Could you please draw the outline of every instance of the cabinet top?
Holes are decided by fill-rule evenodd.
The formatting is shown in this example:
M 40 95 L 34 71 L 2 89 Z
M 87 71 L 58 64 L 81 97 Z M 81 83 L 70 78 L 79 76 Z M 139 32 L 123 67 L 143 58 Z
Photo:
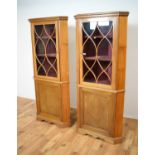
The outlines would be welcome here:
M 128 16 L 129 14 L 129 12 L 127 11 L 116 11 L 112 12 L 104 12 L 92 13 L 78 14 L 74 16 L 76 18 L 74 19 L 87 18 L 100 17 L 104 16 L 102 17 L 107 16 Z
M 33 18 L 29 19 L 29 22 L 33 23 L 34 22 L 47 21 L 60 20 L 68 20 L 68 16 L 55 16 L 51 17 L 45 17 L 37 18 Z

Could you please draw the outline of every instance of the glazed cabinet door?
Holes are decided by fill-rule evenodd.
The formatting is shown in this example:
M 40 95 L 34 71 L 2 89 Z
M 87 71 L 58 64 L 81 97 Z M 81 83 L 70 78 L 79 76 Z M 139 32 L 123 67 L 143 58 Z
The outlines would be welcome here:
M 35 77 L 40 78 L 44 78 L 48 79 L 59 80 L 60 75 L 59 74 L 59 60 L 58 41 L 58 26 L 57 22 L 47 22 L 49 23 L 44 22 L 40 22 L 32 25 L 33 52 L 34 63 Z
M 80 127 L 86 129 L 94 131 L 98 133 L 103 133 L 107 135 L 113 135 L 114 129 L 114 121 L 115 103 L 115 94 L 109 92 L 101 91 L 97 91 L 93 89 L 84 88 L 80 88 Z
M 114 83 L 115 77 L 114 79 L 115 69 L 115 63 L 114 59 L 116 51 L 116 32 L 115 34 L 116 28 L 116 19 L 111 17 L 107 17 L 109 18 L 97 18 L 81 20 L 80 23 L 80 33 L 81 31 L 80 38 L 80 70 L 80 82 L 81 84 L 93 86 L 98 87 L 104 87 L 111 88 Z
M 51 119 L 49 118 L 53 119 L 52 118 L 60 120 L 61 116 L 61 91 L 60 84 L 53 83 L 49 82 L 36 80 L 35 82 L 36 90 L 36 95 L 37 111 L 38 115 L 40 114 L 45 117 Z

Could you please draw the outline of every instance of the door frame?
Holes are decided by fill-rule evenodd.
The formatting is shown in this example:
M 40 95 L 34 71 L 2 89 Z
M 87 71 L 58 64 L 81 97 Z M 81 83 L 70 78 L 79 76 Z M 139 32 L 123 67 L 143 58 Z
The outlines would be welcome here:
M 117 62 L 115 61 L 117 61 L 116 57 L 117 59 L 118 40 L 117 42 L 118 32 L 118 21 L 116 17 L 96 17 L 98 18 L 93 17 L 95 18 L 79 19 L 78 20 L 78 30 L 79 34 L 77 34 L 79 39 L 78 43 L 79 43 L 78 47 L 79 47 L 78 51 L 79 57 L 79 84 L 91 87 L 95 87 L 109 89 L 115 89 L 116 81 L 116 68 Z M 82 50 L 83 52 L 82 39 L 82 24 L 83 22 L 100 21 L 108 21 L 106 20 L 111 20 L 113 23 L 113 40 L 112 57 L 112 80 L 111 85 L 102 84 L 98 84 L 94 83 L 86 82 L 83 81 L 83 76 L 82 78 L 83 74 L 83 57 Z
M 60 81 L 60 56 L 59 45 L 58 32 L 59 30 L 58 21 L 38 21 L 34 23 L 31 23 L 31 28 L 32 44 L 32 49 L 33 59 L 34 73 L 34 77 L 40 79 L 51 80 L 56 81 Z M 53 77 L 38 75 L 37 71 L 36 56 L 35 38 L 34 30 L 34 26 L 39 25 L 45 25 L 48 24 L 55 24 L 56 32 L 56 52 L 57 68 L 57 77 Z

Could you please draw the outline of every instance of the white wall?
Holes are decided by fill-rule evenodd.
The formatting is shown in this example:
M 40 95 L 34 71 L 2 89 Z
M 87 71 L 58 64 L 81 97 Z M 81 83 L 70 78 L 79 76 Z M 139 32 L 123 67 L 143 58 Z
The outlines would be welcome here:
M 138 13 L 138 5 L 136 0 L 92 0 L 87 1 L 81 0 L 65 0 L 18 0 L 18 96 L 21 96 L 35 99 L 34 87 L 33 76 L 33 69 L 31 44 L 30 25 L 28 21 L 29 18 L 50 16 L 65 15 L 69 16 L 69 61 L 70 67 L 69 65 L 70 75 L 70 86 L 71 106 L 76 108 L 76 84 L 75 86 L 76 76 L 75 64 L 76 54 L 75 56 L 76 51 L 75 44 L 76 44 L 75 35 L 75 24 L 74 15 L 81 13 L 101 12 L 108 11 L 129 11 L 128 29 L 127 60 L 126 86 L 125 105 L 125 116 L 127 117 L 138 118 L 138 97 L 137 99 L 138 93 L 138 87 L 137 89 L 138 78 L 137 74 L 138 70 Z

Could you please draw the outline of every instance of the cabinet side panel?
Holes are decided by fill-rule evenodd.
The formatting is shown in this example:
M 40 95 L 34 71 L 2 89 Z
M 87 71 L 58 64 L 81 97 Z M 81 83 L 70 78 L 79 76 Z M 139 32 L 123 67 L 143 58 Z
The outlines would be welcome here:
M 66 20 L 60 20 L 59 23 L 59 45 L 60 61 L 60 73 L 61 81 L 69 81 L 69 72 L 68 69 L 69 71 L 68 67 L 69 69 L 68 61 L 68 21 Z
M 63 122 L 66 122 L 69 126 L 70 124 L 70 104 L 69 89 L 69 85 L 70 84 L 66 83 L 61 85 L 61 89 L 62 93 L 61 92 L 62 96 L 62 100 L 61 98 L 62 102 L 62 118 Z
M 117 82 L 116 86 L 116 89 L 124 89 L 125 87 L 125 79 L 126 63 L 126 46 L 127 30 L 127 17 L 119 17 L 119 29 L 118 34 L 119 32 L 118 50 L 117 71 L 116 80 L 117 78 L 116 82 L 117 80 L 116 84 Z
M 77 127 L 80 127 L 81 125 L 80 121 L 81 122 L 80 107 L 80 94 L 79 96 L 80 89 L 78 85 L 79 85 L 80 81 L 80 69 L 79 65 L 80 57 L 80 41 L 79 43 L 80 35 L 79 37 L 80 31 L 79 20 L 76 20 L 76 83 L 77 97 L 77 101 L 76 99 L 77 103 L 76 102 L 77 106 Z
M 61 118 L 63 122 L 66 122 L 69 126 L 70 124 L 70 111 L 69 88 L 69 69 L 68 48 L 68 20 L 60 20 L 58 21 L 59 25 L 59 45 L 60 63 L 60 76 L 61 82 L 65 82 L 61 84 L 61 91 L 62 93 L 61 100 L 62 118 Z
M 115 112 L 116 110 L 115 121 L 115 126 L 114 137 L 121 137 L 122 136 L 123 126 L 123 118 L 124 104 L 124 93 L 118 93 L 116 96 L 116 107 Z
M 116 85 L 116 90 L 125 89 L 125 80 L 126 62 L 126 47 L 127 29 L 127 17 L 125 16 L 121 16 L 117 18 L 119 18 L 118 31 L 118 51 L 117 64 Z M 123 124 L 123 120 L 124 102 L 124 93 L 118 93 L 116 96 L 116 101 L 115 118 L 115 131 L 114 136 L 116 137 L 120 137 L 122 136 Z

